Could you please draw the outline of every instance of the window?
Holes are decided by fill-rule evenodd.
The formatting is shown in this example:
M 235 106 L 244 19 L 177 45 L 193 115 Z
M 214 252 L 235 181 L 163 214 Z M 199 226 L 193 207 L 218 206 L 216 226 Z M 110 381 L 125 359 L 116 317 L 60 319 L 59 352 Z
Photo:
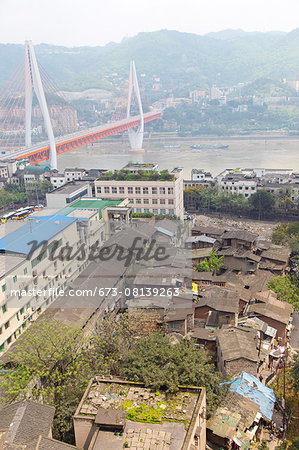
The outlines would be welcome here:
M 153 187 L 152 190 L 152 194 L 155 194 L 153 195 L 158 194 L 158 188 L 157 187 Z
M 112 187 L 112 193 L 117 193 L 117 187 Z
M 17 275 L 16 274 L 13 278 L 13 282 L 16 283 L 17 279 Z
M 166 192 L 166 188 L 161 187 L 160 190 L 160 194 L 165 194 Z
M 136 204 L 141 204 L 141 199 L 136 199 Z
M 97 188 L 97 193 L 101 194 L 99 193 L 101 193 L 101 188 L 99 185 Z
M 173 199 L 169 199 L 168 202 L 168 204 L 174 204 L 174 200 Z
M 170 325 L 170 329 L 175 330 L 179 330 L 180 328 L 180 327 L 179 323 L 172 323 L 171 321 Z
M 5 330 L 9 328 L 9 321 L 7 321 L 4 326 Z
M 110 193 L 110 187 L 106 186 L 104 188 L 104 193 Z
M 246 185 L 245 190 L 248 190 L 250 188 L 247 186 Z
M 241 186 L 239 186 L 239 190 L 242 190 L 244 188 Z
M 165 209 L 161 209 L 160 212 L 162 214 L 166 214 L 166 210 Z
M 7 344 L 10 344 L 11 342 L 11 335 L 7 340 Z
M 140 187 L 136 187 L 135 189 L 135 193 L 137 194 L 141 194 L 141 188 Z
M 6 288 L 6 284 L 3 284 L 2 287 L 2 292 L 5 292 L 7 287 Z
M 174 209 L 169 209 L 169 214 L 174 214 Z
M 3 314 L 7 311 L 6 304 L 2 305 L 2 312 Z
M 144 209 L 144 213 L 148 213 L 149 211 L 149 209 Z
M 136 213 L 141 213 L 141 209 L 139 208 L 137 208 L 136 211 Z
M 149 193 L 149 189 L 147 187 L 143 187 L 143 194 L 148 194 Z
M 31 261 L 31 267 L 33 268 L 39 263 L 46 258 L 47 254 L 47 250 L 44 251 L 44 252 L 40 254 Z M 13 279 L 14 283 L 16 280 Z M 13 277 L 16 278 L 16 277 L 17 276 Z
M 24 308 L 21 308 L 20 311 L 21 316 L 24 312 Z
M 128 187 L 128 194 L 133 194 L 133 187 Z
M 173 188 L 168 188 L 168 194 L 173 194 L 174 192 Z
M 124 187 L 119 187 L 119 192 L 120 194 L 124 194 Z
M 0 347 L 0 348 L 1 353 L 4 349 L 4 344 L 1 344 Z
M 165 204 L 165 202 L 166 204 L 165 199 L 160 199 L 160 204 Z
M 60 241 L 54 240 L 52 241 L 48 247 L 48 250 L 49 256 L 54 256 L 50 254 L 54 253 L 52 254 L 54 254 L 57 249 L 62 245 L 62 239 L 58 240 Z
M 27 268 L 24 268 L 24 275 L 26 275 L 28 271 Z
M 149 199 L 144 199 L 143 202 L 145 204 L 149 204 Z
M 152 199 L 152 204 L 158 204 L 158 199 Z
M 156 214 L 158 214 L 158 209 L 153 209 L 153 213 Z

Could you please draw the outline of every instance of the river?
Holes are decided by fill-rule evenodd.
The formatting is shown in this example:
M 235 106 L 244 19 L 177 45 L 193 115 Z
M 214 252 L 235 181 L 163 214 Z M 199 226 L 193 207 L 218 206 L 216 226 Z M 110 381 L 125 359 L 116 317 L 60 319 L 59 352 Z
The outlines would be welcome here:
M 58 161 L 59 172 L 67 168 L 82 167 L 87 169 L 92 168 L 121 169 L 128 161 L 141 162 L 153 162 L 158 163 L 160 169 L 166 168 L 171 169 L 176 166 L 183 167 L 184 178 L 190 178 L 191 168 L 201 168 L 211 172 L 215 176 L 226 168 L 264 167 L 269 168 L 288 168 L 299 172 L 299 138 L 278 137 L 265 139 L 259 138 L 221 138 L 217 141 L 201 139 L 165 138 L 161 140 L 154 140 L 148 139 L 144 141 L 145 154 L 130 154 L 128 141 L 126 137 L 111 141 L 103 140 L 88 146 L 81 147 L 59 156 Z M 197 143 L 214 145 L 229 144 L 229 149 L 193 150 L 189 146 Z M 179 144 L 181 148 L 164 148 L 164 144 L 169 145 Z

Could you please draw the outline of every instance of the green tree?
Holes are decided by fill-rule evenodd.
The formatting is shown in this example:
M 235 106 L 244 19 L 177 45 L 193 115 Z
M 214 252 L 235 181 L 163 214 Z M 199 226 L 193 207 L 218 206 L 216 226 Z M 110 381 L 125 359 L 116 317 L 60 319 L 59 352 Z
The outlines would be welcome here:
M 269 212 L 273 210 L 275 205 L 275 200 L 272 194 L 264 190 L 259 190 L 259 191 L 253 194 L 249 199 L 249 205 L 254 209 L 258 211 L 260 218 L 263 214 L 263 212 Z
M 64 440 L 72 428 L 72 417 L 91 375 L 89 364 L 84 349 L 86 344 L 86 340 L 81 329 L 66 326 L 48 317 L 49 318 L 41 318 L 28 329 L 15 343 L 14 351 L 10 353 L 10 359 L 13 369 L 1 377 L 0 384 L 1 390 L 5 393 L 2 402 L 9 402 L 26 396 L 29 390 L 31 398 L 39 400 L 42 398 L 47 403 L 55 406 L 56 410 L 54 421 L 54 436 Z
M 126 356 L 128 352 L 135 348 L 137 340 L 141 335 L 147 335 L 148 333 L 144 326 L 143 316 L 142 313 L 138 315 L 138 318 L 129 316 L 127 313 L 119 314 L 113 312 L 104 316 L 100 321 L 94 331 L 94 335 L 91 341 L 91 347 L 89 351 L 89 358 L 95 373 L 107 375 L 112 374 L 118 374 L 123 360 Z
M 224 256 L 219 257 L 215 251 L 211 251 L 211 255 L 207 260 L 206 258 L 201 262 L 196 265 L 196 270 L 199 272 L 211 272 L 214 274 L 213 275 L 218 273 L 220 269 L 223 265 L 223 262 Z
M 123 366 L 121 370 L 121 374 L 127 377 L 129 380 L 143 382 L 146 386 L 156 390 L 164 389 L 168 392 L 176 392 L 179 385 L 186 385 L 205 386 L 207 393 L 207 402 L 208 410 L 211 411 L 219 405 L 225 393 L 225 388 L 220 386 L 222 380 L 222 376 L 209 362 L 206 353 L 202 350 L 198 350 L 193 343 L 184 339 L 177 344 L 172 343 L 170 337 L 157 333 L 145 338 L 141 338 L 134 349 L 130 351 L 124 360 Z
M 299 309 L 299 291 L 298 286 L 294 283 L 289 275 L 279 276 L 275 277 L 268 282 L 267 287 L 272 290 L 277 294 L 277 298 L 280 300 L 286 301 L 294 306 L 295 309 Z

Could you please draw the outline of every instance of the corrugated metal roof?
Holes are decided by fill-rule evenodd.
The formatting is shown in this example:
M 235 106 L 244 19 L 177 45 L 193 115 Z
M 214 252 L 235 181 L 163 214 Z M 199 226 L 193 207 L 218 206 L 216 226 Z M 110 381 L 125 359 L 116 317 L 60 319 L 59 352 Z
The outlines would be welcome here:
M 21 227 L 1 239 L 0 240 L 0 251 L 3 251 L 28 255 L 33 245 L 28 243 L 35 240 L 39 243 L 43 241 L 48 241 L 77 220 L 76 218 L 72 218 L 60 215 L 53 216 L 45 216 L 30 220 Z

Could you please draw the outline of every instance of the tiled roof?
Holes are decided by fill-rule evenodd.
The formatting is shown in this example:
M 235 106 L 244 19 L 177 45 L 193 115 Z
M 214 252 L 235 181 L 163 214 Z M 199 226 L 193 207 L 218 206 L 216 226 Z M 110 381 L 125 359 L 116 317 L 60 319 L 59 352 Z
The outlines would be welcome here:
M 257 352 L 255 338 L 254 340 L 255 332 L 252 330 L 244 330 L 234 327 L 224 328 L 218 330 L 217 335 L 218 341 L 220 346 L 224 361 L 230 361 L 235 360 L 240 358 L 244 358 L 254 362 L 258 362 L 258 356 Z
M 45 405 L 29 400 L 21 401 L 5 407 L 0 410 L 0 428 L 4 429 L 9 428 L 6 437 L 6 441 L 8 444 L 23 445 L 27 445 L 27 448 L 35 448 L 40 435 L 48 436 L 51 428 L 55 410 L 55 408 L 50 406 Z

